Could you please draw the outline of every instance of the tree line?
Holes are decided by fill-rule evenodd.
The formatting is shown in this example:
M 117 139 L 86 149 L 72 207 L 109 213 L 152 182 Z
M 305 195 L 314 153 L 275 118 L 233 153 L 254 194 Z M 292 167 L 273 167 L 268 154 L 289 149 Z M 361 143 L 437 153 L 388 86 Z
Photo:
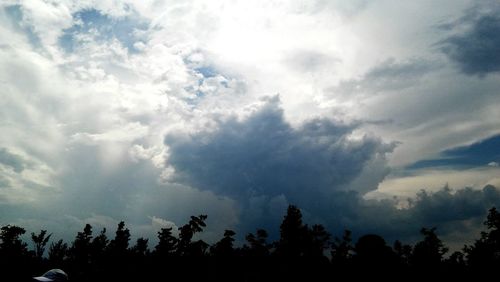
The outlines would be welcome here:
M 500 266 L 500 214 L 496 208 L 491 208 L 484 223 L 485 229 L 472 245 L 467 245 L 461 250 L 448 255 L 448 249 L 436 233 L 436 228 L 421 228 L 421 241 L 412 245 L 404 244 L 397 240 L 390 246 L 380 235 L 366 234 L 353 243 L 351 232 L 346 230 L 341 237 L 334 237 L 321 225 L 308 225 L 303 222 L 300 208 L 290 205 L 280 227 L 280 238 L 271 243 L 266 230 L 260 229 L 245 236 L 246 241 L 243 246 L 235 247 L 235 232 L 227 229 L 220 240 L 211 245 L 201 240 L 194 240 L 196 234 L 204 231 L 207 215 L 192 216 L 189 221 L 175 232 L 172 227 L 162 228 L 158 233 L 158 243 L 150 250 L 147 238 L 139 238 L 132 245 L 130 232 L 123 221 L 119 223 L 113 237 L 109 238 L 105 228 L 96 233 L 88 223 L 70 244 L 60 240 L 51 240 L 53 235 L 42 229 L 38 234 L 31 233 L 31 247 L 21 239 L 26 229 L 13 225 L 6 225 L 0 228 L 0 281 L 27 281 L 51 268 L 62 268 L 68 273 L 71 281 L 219 281 L 315 281 L 334 280 L 341 277 L 356 278 L 364 277 L 394 279 L 406 278 L 410 280 L 440 277 L 446 279 L 463 280 L 496 274 L 496 267 Z

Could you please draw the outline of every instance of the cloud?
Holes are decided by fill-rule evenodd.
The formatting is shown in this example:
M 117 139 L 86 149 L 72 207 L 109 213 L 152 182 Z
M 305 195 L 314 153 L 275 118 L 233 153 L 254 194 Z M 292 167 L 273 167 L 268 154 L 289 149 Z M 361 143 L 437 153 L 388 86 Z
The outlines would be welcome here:
M 462 248 L 464 242 L 469 244 L 473 242 L 472 238 L 476 239 L 479 235 L 478 230 L 485 230 L 483 223 L 487 212 L 492 207 L 500 207 L 500 190 L 494 186 L 488 185 L 481 190 L 469 188 L 461 189 L 454 192 L 446 188 L 431 195 L 421 194 L 418 199 L 418 203 L 411 211 L 411 217 L 421 220 L 427 226 L 437 226 L 445 236 L 446 240 L 458 248 Z
M 469 145 L 453 148 L 443 151 L 438 159 L 421 160 L 407 167 L 410 169 L 419 169 L 426 168 L 445 167 L 466 168 L 484 166 L 488 165 L 493 166 L 500 158 L 500 135 L 495 135 Z
M 70 26 L 72 22 L 70 3 L 58 2 L 51 3 L 40 1 L 11 1 L 5 1 L 2 5 L 5 9 L 6 13 L 16 27 L 17 31 L 23 32 L 32 48 L 41 54 L 48 56 L 53 56 L 57 57 L 57 52 L 54 46 L 63 29 Z
M 496 206 L 500 201 L 500 194 L 498 189 L 488 184 L 481 190 L 466 188 L 453 191 L 449 188 L 445 188 L 439 191 L 430 194 L 426 192 L 419 193 L 413 207 L 409 209 L 414 216 L 422 218 L 422 220 L 428 221 L 435 225 L 445 225 L 456 220 L 465 220 L 474 217 L 478 217 L 484 215 L 487 210 L 492 206 Z
M 5 148 L 0 148 L 0 164 L 2 164 L 12 168 L 14 171 L 18 173 L 23 171 L 25 166 L 25 163 L 22 157 L 19 156 L 11 153 Z
M 187 137 L 170 134 L 165 137 L 165 143 L 169 149 L 168 164 L 173 166 L 177 175 L 176 181 L 184 182 L 203 190 L 209 190 L 224 195 L 228 195 L 239 199 L 254 195 L 259 196 L 263 195 L 276 196 L 283 194 L 290 200 L 299 202 L 307 198 L 312 198 L 323 192 L 346 189 L 351 181 L 359 175 L 364 167 L 370 160 L 378 155 L 384 156 L 392 150 L 393 145 L 383 143 L 377 138 L 365 136 L 357 140 L 351 139 L 350 135 L 356 126 L 340 124 L 324 119 L 317 119 L 306 122 L 298 128 L 294 128 L 284 120 L 278 97 L 268 98 L 259 108 L 242 120 L 232 117 L 219 121 L 214 132 L 199 132 Z
M 339 59 L 323 53 L 313 50 L 298 50 L 291 54 L 284 60 L 286 64 L 290 66 L 291 70 L 293 70 L 302 75 L 309 73 L 316 73 L 321 71 L 325 69 L 329 69 L 335 64 L 339 63 Z
M 167 162 L 175 171 L 171 181 L 181 183 L 233 199 L 241 206 L 241 223 L 246 225 L 243 229 L 260 224 L 268 226 L 279 222 L 284 208 L 290 203 L 296 204 L 308 211 L 315 217 L 325 218 L 327 207 L 331 207 L 331 200 L 339 204 L 335 199 L 337 195 L 348 195 L 348 191 L 355 191 L 362 195 L 371 189 L 375 189 L 389 171 L 385 165 L 386 157 L 393 149 L 395 145 L 383 143 L 379 138 L 367 136 L 355 139 L 351 135 L 356 126 L 343 124 L 325 119 L 313 119 L 295 128 L 285 121 L 278 97 L 276 96 L 264 100 L 244 118 L 230 117 L 218 121 L 214 130 L 194 132 L 188 135 L 168 134 L 165 138 L 165 144 L 168 148 Z M 339 212 L 343 207 L 332 207 L 333 212 Z
M 334 95 L 344 95 L 350 98 L 353 96 L 363 94 L 366 96 L 377 94 L 381 92 L 392 91 L 399 91 L 411 87 L 420 82 L 421 78 L 438 67 L 437 64 L 421 59 L 413 58 L 406 61 L 397 61 L 392 57 L 368 70 L 361 78 L 341 81 L 338 85 L 327 90 Z
M 460 70 L 465 74 L 482 76 L 500 71 L 500 58 L 498 55 L 500 52 L 500 38 L 498 35 L 500 32 L 500 5 L 496 2 L 490 1 L 486 1 L 478 4 L 467 11 L 466 15 L 455 23 L 447 25 L 447 28 L 456 32 L 438 43 L 442 52 L 444 53 L 459 66 Z
M 374 132 L 388 140 L 397 140 L 401 143 L 391 156 L 390 164 L 394 166 L 405 166 L 420 160 L 432 158 L 448 148 L 476 142 L 499 132 L 496 122 L 498 115 L 495 110 L 499 97 L 496 93 L 499 83 L 493 76 L 482 78 L 457 74 L 455 70 L 438 58 L 434 61 L 422 58 L 407 60 L 390 60 L 376 65 L 359 77 L 345 80 L 334 86 L 325 89 L 324 102 L 326 107 L 333 109 L 344 109 L 347 116 L 366 121 L 391 121 L 386 123 L 365 123 L 363 128 Z
M 23 20 L 24 14 L 22 8 L 22 6 L 18 5 L 11 5 L 13 6 L 8 6 L 4 8 L 5 14 L 9 17 L 11 21 L 13 26 L 18 30 L 25 33 L 31 45 L 35 48 L 41 47 L 41 43 L 38 37 L 31 26 L 27 24 Z

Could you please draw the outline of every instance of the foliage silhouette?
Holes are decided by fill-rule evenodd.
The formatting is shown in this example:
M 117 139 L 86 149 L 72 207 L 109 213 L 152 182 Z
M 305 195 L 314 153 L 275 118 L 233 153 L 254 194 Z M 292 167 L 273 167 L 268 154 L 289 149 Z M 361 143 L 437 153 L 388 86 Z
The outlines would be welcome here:
M 192 242 L 192 239 L 195 233 L 202 232 L 204 227 L 206 227 L 205 221 L 208 215 L 200 215 L 198 216 L 191 216 L 189 223 L 179 228 L 179 237 L 177 249 L 178 253 L 187 257 L 192 256 L 203 256 L 209 245 L 201 240 L 195 241 L 197 242 Z
M 471 246 L 466 246 L 464 249 L 469 266 L 479 272 L 491 272 L 500 264 L 500 214 L 496 208 L 490 208 L 487 218 L 484 224 L 487 228 L 487 231 L 481 233 L 480 238 Z
M 61 239 L 56 242 L 52 242 L 49 248 L 48 253 L 48 260 L 50 264 L 50 265 L 59 266 L 63 265 L 64 262 L 68 260 L 69 249 L 67 243 L 66 243 Z
M 0 229 L 0 263 L 1 267 L 9 271 L 3 271 L 4 277 L 1 278 L 9 281 L 13 279 L 19 279 L 15 273 L 19 273 L 23 270 L 21 266 L 26 265 L 31 266 L 30 255 L 27 248 L 27 244 L 20 239 L 20 236 L 26 232 L 24 228 L 7 224 Z
M 162 228 L 158 233 L 158 237 L 159 241 L 155 248 L 154 254 L 158 256 L 163 257 L 171 256 L 175 254 L 177 249 L 178 240 L 172 233 L 172 227 L 168 227 L 170 228 Z
M 230 230 L 225 230 L 224 235 L 224 237 L 214 245 L 211 247 L 210 251 L 212 255 L 220 257 L 229 258 L 233 256 L 234 255 L 234 251 L 233 244 L 235 240 L 233 237 L 234 237 L 236 233 L 234 231 Z
M 333 264 L 341 269 L 346 269 L 351 261 L 354 250 L 352 243 L 351 230 L 345 230 L 342 238 L 335 237 L 335 240 L 331 244 L 331 259 Z
M 98 236 L 94 237 L 90 244 L 89 249 L 90 247 L 90 258 L 92 262 L 99 263 L 104 259 L 105 253 L 108 247 L 109 240 L 108 239 L 106 233 L 106 228 L 103 228 L 99 234 Z
M 307 232 L 307 228 L 302 222 L 302 215 L 299 209 L 295 206 L 292 205 L 288 207 L 287 213 L 280 227 L 280 240 L 278 246 L 277 252 L 281 255 L 289 258 L 294 257 L 298 257 L 304 253 L 305 249 L 304 243 L 305 243 Z
M 270 242 L 267 230 L 259 229 L 245 236 L 246 243 L 239 247 L 233 230 L 225 230 L 221 239 L 211 246 L 196 236 L 206 227 L 206 215 L 192 216 L 188 223 L 175 230 L 171 227 L 163 228 L 158 232 L 158 243 L 151 249 L 147 238 L 138 238 L 134 245 L 130 246 L 131 235 L 124 222 L 119 222 L 113 239 L 108 239 L 104 228 L 94 237 L 91 225 L 86 224 L 83 230 L 77 233 L 70 247 L 62 240 L 52 241 L 46 255 L 45 250 L 52 237 L 46 230 L 31 234 L 33 250 L 29 251 L 28 246 L 20 237 L 27 232 L 22 227 L 9 225 L 0 228 L 0 266 L 3 271 L 2 281 L 28 281 L 32 277 L 52 268 L 61 268 L 67 271 L 72 281 L 114 281 L 118 280 L 157 281 L 179 280 L 188 281 L 308 281 L 337 280 L 341 278 L 358 279 L 369 273 L 371 278 L 390 280 L 405 277 L 412 279 L 426 279 L 430 277 L 451 280 L 477 279 L 478 277 L 495 274 L 496 266 L 500 265 L 500 213 L 494 208 L 490 209 L 484 225 L 486 229 L 472 245 L 464 247 L 463 252 L 457 251 L 446 257 L 448 249 L 436 233 L 436 228 L 421 228 L 423 239 L 412 246 L 396 240 L 392 247 L 380 236 L 375 234 L 362 235 L 354 244 L 350 230 L 345 230 L 341 237 L 332 237 L 322 225 L 309 226 L 303 222 L 301 210 L 295 206 L 289 206 L 280 226 L 280 238 L 275 242 Z
M 31 238 L 34 245 L 34 254 L 36 258 L 41 259 L 45 251 L 46 246 L 52 235 L 53 234 L 46 235 L 48 231 L 42 229 L 38 235 L 32 232 L 31 234 Z
M 420 232 L 424 236 L 423 240 L 415 244 L 412 254 L 410 258 L 410 263 L 414 266 L 420 269 L 425 269 L 433 271 L 437 271 L 441 265 L 444 255 L 448 250 L 444 245 L 435 232 L 437 228 L 426 229 L 428 228 L 422 228 Z
M 19 237 L 26 232 L 24 228 L 16 226 L 7 225 L 2 227 L 0 233 L 0 248 L 2 255 L 14 257 L 25 255 L 27 251 L 27 244 L 23 242 Z
M 113 257 L 121 257 L 125 255 L 126 255 L 128 249 L 130 238 L 130 230 L 125 228 L 125 224 L 122 220 L 118 225 L 115 235 L 114 239 L 110 241 L 108 248 L 109 253 Z
M 387 269 L 397 269 L 397 256 L 393 249 L 387 245 L 385 240 L 381 236 L 373 234 L 368 234 L 359 238 L 354 249 L 355 254 L 353 256 L 353 269 L 363 269 L 371 273 L 372 278 L 386 278 L 394 274 L 393 272 L 387 272 Z M 354 275 L 360 278 L 365 274 L 363 273 L 355 272 Z
M 131 250 L 132 254 L 133 254 L 138 257 L 147 257 L 150 253 L 148 246 L 149 239 L 148 239 L 141 237 L 142 238 L 138 238 L 135 245 L 134 246 Z

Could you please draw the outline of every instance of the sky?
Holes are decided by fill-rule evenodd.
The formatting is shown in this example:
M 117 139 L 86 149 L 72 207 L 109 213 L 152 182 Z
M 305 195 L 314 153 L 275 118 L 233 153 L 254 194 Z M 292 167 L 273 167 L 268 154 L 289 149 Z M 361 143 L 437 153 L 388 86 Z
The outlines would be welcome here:
M 420 227 L 435 227 L 448 244 L 460 246 L 478 237 L 487 209 L 500 203 L 500 104 L 500 3 L 496 1 L 441 0 L 437 1 L 354 0 L 264 1 L 183 1 L 156 0 L 134 1 L 7 0 L 0 2 L 0 225 L 17 224 L 31 231 L 46 229 L 69 242 L 86 223 L 113 231 L 119 221 L 124 220 L 134 236 L 154 239 L 160 228 L 182 226 L 191 215 L 208 214 L 207 228 L 203 238 L 211 242 L 221 237 L 225 229 L 235 229 L 241 237 L 261 226 L 275 237 L 288 204 L 299 205 L 307 223 L 321 223 L 336 236 L 348 227 L 357 236 L 371 232 L 410 243 L 418 239 Z

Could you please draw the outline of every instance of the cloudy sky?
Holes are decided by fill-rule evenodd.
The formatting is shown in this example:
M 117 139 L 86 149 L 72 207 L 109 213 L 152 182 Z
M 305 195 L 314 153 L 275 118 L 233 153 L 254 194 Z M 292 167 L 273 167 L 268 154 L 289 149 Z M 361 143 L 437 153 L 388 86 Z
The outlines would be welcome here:
M 437 0 L 433 1 L 298 0 L 294 1 L 98 1 L 4 0 L 0 7 L 0 224 L 18 224 L 32 231 L 48 229 L 68 241 L 87 223 L 112 230 L 118 221 L 125 219 L 134 236 L 153 237 L 161 227 L 183 225 L 190 215 L 208 214 L 207 240 L 219 238 L 227 227 L 243 234 L 262 226 L 274 234 L 288 204 L 300 206 L 308 222 L 325 224 L 334 235 L 349 227 L 356 234 L 371 232 L 411 241 L 422 226 L 435 226 L 450 244 L 466 242 L 477 235 L 487 209 L 500 203 L 500 140 L 500 2 L 494 1 Z

